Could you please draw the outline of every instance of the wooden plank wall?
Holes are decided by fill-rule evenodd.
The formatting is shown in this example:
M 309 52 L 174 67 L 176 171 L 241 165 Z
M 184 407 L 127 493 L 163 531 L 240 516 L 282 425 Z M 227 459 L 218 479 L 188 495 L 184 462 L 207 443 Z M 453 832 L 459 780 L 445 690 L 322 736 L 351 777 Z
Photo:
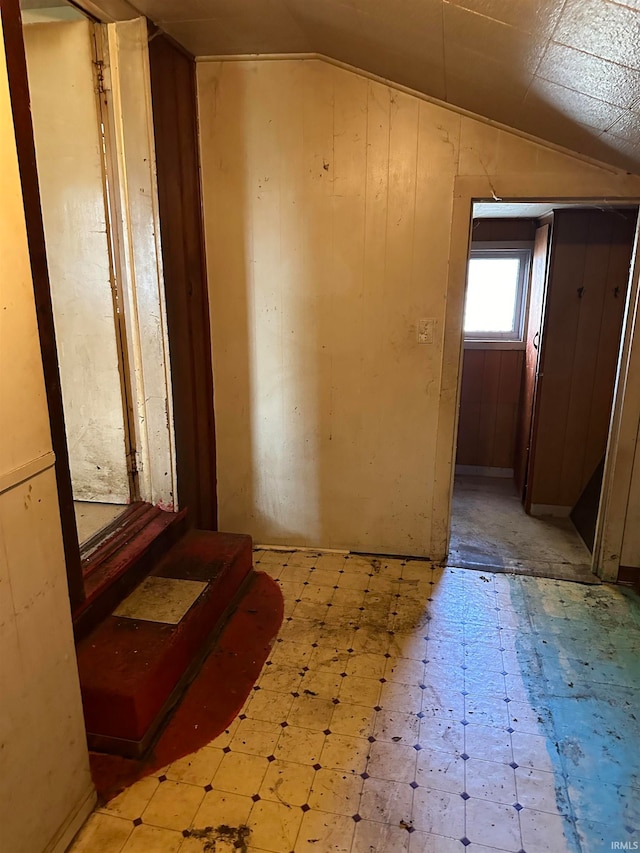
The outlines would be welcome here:
M 605 452 L 613 394 L 636 216 L 636 211 L 563 210 L 555 213 L 541 369 L 542 379 L 539 384 L 539 406 L 534 429 L 533 449 L 535 454 L 531 484 L 531 503 L 573 507 Z
M 467 349 L 464 353 L 457 454 L 456 464 L 500 468 L 512 468 L 514 463 L 515 442 L 524 356 L 524 350 Z
M 194 60 L 163 35 L 155 35 L 149 46 L 163 262 L 167 310 L 175 426 L 178 498 L 181 508 L 189 507 L 191 522 L 204 529 L 217 529 L 215 438 L 213 406 L 213 385 L 207 284 L 204 251 L 198 141 L 197 104 Z

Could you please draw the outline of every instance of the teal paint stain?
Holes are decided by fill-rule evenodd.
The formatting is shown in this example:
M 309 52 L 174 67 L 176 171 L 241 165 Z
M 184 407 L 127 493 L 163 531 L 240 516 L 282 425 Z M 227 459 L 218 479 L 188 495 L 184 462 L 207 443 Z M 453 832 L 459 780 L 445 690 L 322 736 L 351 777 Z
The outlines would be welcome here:
M 539 720 L 544 730 L 554 777 L 558 812 L 565 816 L 564 828 L 567 849 L 573 853 L 597 853 L 612 849 L 612 842 L 640 844 L 640 599 L 631 591 L 609 586 L 587 586 L 537 578 L 509 576 L 512 605 L 525 621 L 525 628 L 516 635 L 516 656 L 532 707 L 539 711 Z

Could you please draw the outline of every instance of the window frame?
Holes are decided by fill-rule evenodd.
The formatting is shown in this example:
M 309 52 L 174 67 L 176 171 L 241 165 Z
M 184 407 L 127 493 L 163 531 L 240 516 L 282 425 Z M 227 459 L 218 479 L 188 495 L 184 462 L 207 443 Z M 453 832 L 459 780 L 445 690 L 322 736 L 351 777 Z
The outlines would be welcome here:
M 464 312 L 463 316 L 463 339 L 465 348 L 475 348 L 516 349 L 524 348 L 526 344 L 526 332 L 528 316 L 528 297 L 533 244 L 527 241 L 492 242 L 476 241 L 471 244 L 467 267 L 467 286 L 465 290 L 465 312 L 469 281 L 469 262 L 475 258 L 517 258 L 520 262 L 514 314 L 514 323 L 511 330 L 504 332 L 491 331 L 469 332 L 464 329 Z

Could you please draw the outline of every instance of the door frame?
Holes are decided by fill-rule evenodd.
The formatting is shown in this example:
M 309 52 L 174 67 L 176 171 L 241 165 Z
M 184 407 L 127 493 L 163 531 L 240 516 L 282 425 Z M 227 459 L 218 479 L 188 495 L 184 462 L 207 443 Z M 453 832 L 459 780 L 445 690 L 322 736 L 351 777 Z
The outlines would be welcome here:
M 534 176 L 514 174 L 504 177 L 468 176 L 455 178 L 452 218 L 440 406 L 438 423 L 432 518 L 432 545 L 435 558 L 445 559 L 450 547 L 451 518 L 464 343 L 463 320 L 468 258 L 472 235 L 473 202 L 479 201 L 543 201 L 611 206 L 622 204 L 640 204 L 638 192 L 625 186 L 625 175 L 603 170 L 588 177 L 562 172 Z M 607 449 L 602 494 L 592 561 L 592 570 L 604 581 L 617 581 L 631 480 L 631 467 L 640 421 L 640 399 L 635 399 L 630 389 L 640 386 L 640 338 L 638 318 L 640 310 L 640 278 L 639 225 L 632 261 L 623 328 L 622 342 Z
M 164 509 L 177 510 L 174 421 L 159 220 L 146 19 L 139 17 L 121 23 L 95 24 L 101 34 L 105 51 L 104 105 L 109 112 L 113 144 L 109 177 L 116 273 L 123 298 L 127 334 L 126 347 L 130 363 L 135 411 L 134 420 L 139 497 Z M 73 613 L 85 600 L 84 582 L 75 516 L 41 203 L 21 16 L 18 0 L 2 0 L 3 27 L 11 100 L 21 178 L 39 332 L 52 437 L 69 596 Z
M 103 61 L 103 90 L 101 97 L 105 126 L 116 273 L 124 317 L 126 358 L 132 390 L 130 420 L 135 451 L 134 469 L 139 499 L 170 511 L 178 509 L 173 401 L 165 288 L 162 254 L 147 29 L 146 19 L 140 17 L 129 21 L 97 25 L 98 50 Z
M 12 111 L 24 205 L 24 209 L 35 301 L 38 331 L 42 358 L 53 449 L 55 456 L 55 469 L 68 588 L 72 611 L 85 601 L 84 584 L 74 507 L 56 342 L 43 222 L 40 199 L 26 60 L 19 0 L 2 0 L 3 31 Z

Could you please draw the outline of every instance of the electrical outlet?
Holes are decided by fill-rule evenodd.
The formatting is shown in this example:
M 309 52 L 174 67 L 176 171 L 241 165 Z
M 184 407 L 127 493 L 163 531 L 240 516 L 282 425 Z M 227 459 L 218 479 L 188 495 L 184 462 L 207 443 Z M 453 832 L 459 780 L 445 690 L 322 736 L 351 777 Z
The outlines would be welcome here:
M 423 318 L 418 321 L 417 334 L 417 339 L 419 344 L 432 344 L 434 336 L 435 318 Z

